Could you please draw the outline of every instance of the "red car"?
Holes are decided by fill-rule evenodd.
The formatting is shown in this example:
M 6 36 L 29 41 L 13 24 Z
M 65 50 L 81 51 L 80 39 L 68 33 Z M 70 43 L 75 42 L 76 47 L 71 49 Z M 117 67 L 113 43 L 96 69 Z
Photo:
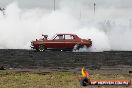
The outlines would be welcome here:
M 37 40 L 36 38 L 36 41 L 32 41 L 31 44 L 31 48 L 36 49 L 38 51 L 45 51 L 47 49 L 57 49 L 62 50 L 69 49 L 67 50 L 71 49 L 69 50 L 76 49 L 78 49 L 84 46 L 88 47 L 92 46 L 92 42 L 91 39 L 86 40 L 88 39 L 82 39 L 77 36 L 78 35 L 72 34 L 57 34 L 52 38 L 54 39 L 47 39 L 48 36 L 46 35 L 41 35 L 45 37 L 42 39 Z M 76 48 L 75 47 L 76 45 Z

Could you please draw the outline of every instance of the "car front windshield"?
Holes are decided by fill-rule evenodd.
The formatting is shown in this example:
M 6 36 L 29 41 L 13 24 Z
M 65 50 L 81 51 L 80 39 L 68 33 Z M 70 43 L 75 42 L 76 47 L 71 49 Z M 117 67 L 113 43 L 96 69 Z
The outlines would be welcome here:
M 57 35 L 56 33 L 54 36 L 50 38 L 50 40 L 54 40 Z

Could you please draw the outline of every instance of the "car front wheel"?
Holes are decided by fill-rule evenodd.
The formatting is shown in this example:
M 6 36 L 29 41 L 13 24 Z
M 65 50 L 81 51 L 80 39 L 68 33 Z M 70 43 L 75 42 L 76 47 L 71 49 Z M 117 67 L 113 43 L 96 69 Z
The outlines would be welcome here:
M 46 47 L 43 45 L 39 45 L 38 50 L 38 51 L 42 52 L 46 50 Z

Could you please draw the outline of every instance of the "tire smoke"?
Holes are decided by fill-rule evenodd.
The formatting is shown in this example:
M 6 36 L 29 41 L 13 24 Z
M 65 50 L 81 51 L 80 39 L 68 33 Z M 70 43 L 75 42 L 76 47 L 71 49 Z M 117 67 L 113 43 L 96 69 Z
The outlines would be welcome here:
M 3 49 L 30 49 L 30 41 L 34 40 L 37 38 L 41 38 L 42 33 L 43 34 L 48 34 L 51 38 L 54 34 L 59 33 L 71 33 L 76 34 L 82 38 L 86 38 L 86 39 L 90 38 L 93 42 L 93 46 L 91 48 L 82 50 L 80 51 L 85 51 L 96 52 L 114 50 L 131 51 L 132 49 L 131 44 L 132 46 L 132 29 L 128 27 L 128 26 L 124 24 L 127 21 L 122 21 L 126 18 L 121 19 L 121 22 L 119 17 L 115 20 L 114 21 L 106 20 L 108 16 L 108 14 L 107 13 L 107 17 L 102 16 L 102 14 L 98 13 L 94 16 L 91 15 L 93 14 L 85 15 L 87 14 L 75 15 L 77 14 L 77 10 L 79 7 L 75 9 L 69 6 L 64 6 L 62 2 L 60 5 L 60 8 L 55 11 L 50 11 L 46 9 L 38 8 L 34 9 L 30 9 L 24 10 L 19 8 L 17 2 L 16 2 L 9 4 L 6 8 L 6 12 L 5 10 L 6 15 L 2 15 L 0 12 L 0 36 L 1 34 L 0 41 L 0 48 Z M 81 11 L 85 12 L 85 9 Z M 89 10 L 90 14 L 91 10 Z M 99 10 L 97 11 L 101 11 L 103 10 Z M 113 20 L 115 17 L 114 15 Z M 112 12 L 111 9 L 110 12 Z

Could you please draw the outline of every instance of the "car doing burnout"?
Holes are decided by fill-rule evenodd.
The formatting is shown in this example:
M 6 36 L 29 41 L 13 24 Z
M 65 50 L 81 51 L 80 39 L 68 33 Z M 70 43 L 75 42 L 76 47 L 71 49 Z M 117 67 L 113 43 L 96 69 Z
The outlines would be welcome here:
M 57 34 L 51 39 L 46 38 L 49 36 L 45 35 L 41 35 L 45 37 L 43 38 L 38 40 L 37 38 L 36 40 L 31 42 L 31 48 L 36 49 L 38 51 L 45 51 L 47 49 L 53 49 L 66 50 L 64 49 L 68 50 L 66 49 L 71 50 L 73 49 L 78 50 L 83 47 L 85 46 L 88 47 L 92 46 L 92 43 L 91 39 L 82 39 L 77 36 L 78 35 L 72 34 Z

